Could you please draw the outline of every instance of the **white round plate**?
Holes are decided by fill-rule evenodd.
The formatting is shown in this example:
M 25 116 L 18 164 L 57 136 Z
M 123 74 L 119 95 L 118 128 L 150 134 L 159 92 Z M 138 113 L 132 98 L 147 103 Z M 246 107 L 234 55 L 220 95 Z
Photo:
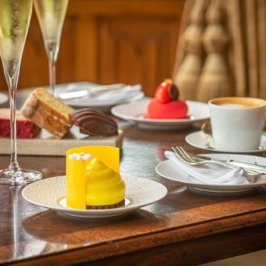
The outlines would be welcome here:
M 65 101 L 65 103 L 75 108 L 90 108 L 103 112 L 110 112 L 111 108 L 118 104 L 133 102 L 137 101 L 143 98 L 144 97 L 144 93 L 143 92 L 139 92 L 138 94 L 126 100 L 114 102 L 109 104 L 105 104 L 98 102 L 93 103 L 95 104 L 87 104 L 83 102 L 73 102 Z
M 235 153 L 260 153 L 266 151 L 266 132 L 264 132 L 261 139 L 261 143 L 257 150 L 235 151 L 230 151 L 230 152 L 223 150 L 218 150 L 214 148 L 209 148 L 204 146 L 207 142 L 207 138 L 205 134 L 201 131 L 197 131 L 189 134 L 185 137 L 186 142 L 192 146 L 202 149 L 207 150 L 214 152 L 218 152 Z
M 177 166 L 174 162 L 170 160 L 166 160 L 158 164 L 155 169 L 158 174 L 163 177 L 180 183 L 196 189 L 208 192 L 223 193 L 235 193 L 244 192 L 252 189 L 257 187 L 266 185 L 266 175 L 262 175 L 257 177 L 254 183 L 236 185 L 218 184 L 210 184 L 204 183 L 194 178 Z M 266 159 L 263 157 L 253 156 L 238 154 L 204 154 L 204 156 L 217 159 L 228 160 L 232 159 L 237 161 L 251 163 L 261 165 L 266 167 Z
M 0 93 L 0 104 L 2 104 L 8 101 L 8 95 L 3 93 Z
M 209 119 L 209 109 L 207 104 L 205 103 L 193 101 L 186 101 L 189 109 L 188 114 L 191 117 L 187 119 L 147 119 L 143 117 L 147 112 L 147 107 L 151 99 L 141 101 L 133 103 L 118 105 L 112 108 L 111 111 L 112 114 L 120 118 L 134 122 L 136 122 L 140 127 L 150 129 L 158 129 L 162 130 L 173 129 L 178 129 L 187 127 L 194 123 L 199 122 L 205 121 L 205 120 Z
M 163 185 L 155 181 L 144 178 L 125 176 L 122 177 L 126 185 L 126 193 L 125 197 L 126 201 L 126 205 L 116 208 L 105 209 L 89 210 L 82 210 L 70 208 L 66 206 L 66 201 L 65 197 L 66 193 L 66 176 L 57 176 L 59 177 L 48 178 L 30 184 L 25 187 L 22 192 L 22 196 L 28 201 L 34 204 L 67 214 L 72 216 L 88 218 L 100 218 L 116 216 L 131 211 L 158 201 L 167 195 L 167 188 Z
M 129 103 L 140 100 L 144 97 L 144 92 L 140 91 L 135 94 L 125 99 L 121 100 L 116 100 L 114 101 L 110 99 L 111 100 L 105 101 L 101 101 L 93 100 L 95 101 L 90 100 L 90 101 L 86 100 L 86 98 L 77 98 L 65 100 L 63 100 L 66 104 L 78 109 L 79 108 L 91 108 L 99 111 L 106 112 L 110 112 L 111 108 L 116 105 L 120 104 Z M 66 91 L 69 85 L 77 86 L 80 90 L 87 89 L 89 89 L 93 87 L 99 86 L 99 84 L 92 83 L 88 82 L 75 82 L 77 83 L 65 84 L 61 84 L 56 86 L 56 88 L 55 92 L 57 96 L 61 93 Z

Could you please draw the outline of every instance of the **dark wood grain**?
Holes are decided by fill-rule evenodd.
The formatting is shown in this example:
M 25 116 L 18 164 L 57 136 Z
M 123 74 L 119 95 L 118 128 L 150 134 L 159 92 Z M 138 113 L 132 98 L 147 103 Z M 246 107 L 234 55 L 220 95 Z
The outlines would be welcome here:
M 158 202 L 121 216 L 105 219 L 83 219 L 73 217 L 31 204 L 23 199 L 21 195 L 22 187 L 0 186 L 0 264 L 33 265 L 149 265 L 194 265 L 260 250 L 266 248 L 266 189 L 262 188 L 238 195 L 231 195 L 225 196 L 217 194 L 200 193 L 179 185 L 175 182 L 167 180 L 157 175 L 154 169 L 159 162 L 165 159 L 164 151 L 170 149 L 172 145 L 182 145 L 190 151 L 196 153 L 205 152 L 192 147 L 185 143 L 184 138 L 190 132 L 198 130 L 197 125 L 187 129 L 175 131 L 149 131 L 141 129 L 135 125 L 124 128 L 125 135 L 121 161 L 121 174 L 126 175 L 131 175 L 154 180 L 163 184 L 169 189 L 169 194 L 162 200 Z M 46 178 L 65 174 L 65 157 L 23 156 L 18 157 L 21 167 L 41 170 Z M 5 168 L 9 162 L 10 157 L 1 155 L 0 160 L 0 168 Z

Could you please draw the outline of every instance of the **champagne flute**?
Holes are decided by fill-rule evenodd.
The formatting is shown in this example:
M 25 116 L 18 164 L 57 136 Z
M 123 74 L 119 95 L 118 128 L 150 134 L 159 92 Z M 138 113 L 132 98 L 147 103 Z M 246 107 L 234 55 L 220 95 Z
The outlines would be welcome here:
M 51 92 L 54 95 L 56 79 L 56 64 L 60 43 L 61 34 L 64 21 L 67 9 L 68 4 L 68 0 L 34 0 L 34 5 L 37 16 L 41 30 L 49 64 L 49 81 Z
M 20 185 L 35 181 L 42 178 L 42 173 L 34 170 L 28 170 L 20 168 L 17 159 L 17 146 L 16 113 L 16 98 L 17 86 L 20 70 L 21 60 L 32 12 L 33 0 L 0 0 L 0 51 L 4 72 L 8 87 L 10 107 L 10 121 L 11 159 L 10 164 L 7 169 L 0 170 L 0 184 Z

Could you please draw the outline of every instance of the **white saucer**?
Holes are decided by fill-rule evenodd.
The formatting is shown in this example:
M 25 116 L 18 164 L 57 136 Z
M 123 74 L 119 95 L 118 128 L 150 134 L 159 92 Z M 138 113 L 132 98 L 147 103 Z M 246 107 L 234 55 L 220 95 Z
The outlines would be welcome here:
M 188 115 L 191 117 L 187 119 L 147 119 L 143 117 L 147 112 L 147 107 L 151 99 L 137 102 L 126 104 L 117 105 L 111 109 L 111 113 L 116 116 L 123 119 L 137 123 L 139 127 L 150 129 L 157 129 L 161 130 L 178 129 L 185 128 L 197 122 L 201 122 L 209 119 L 209 109 L 207 104 L 205 103 L 193 101 L 185 101 L 188 105 L 189 110 Z
M 124 214 L 125 213 L 153 203 L 163 198 L 167 195 L 167 188 L 163 185 L 155 181 L 144 178 L 122 176 L 123 179 L 126 185 L 125 206 L 107 209 L 96 209 L 85 210 L 73 209 L 66 206 L 66 196 L 65 198 L 66 190 L 66 176 L 57 176 L 59 177 L 48 178 L 30 184 L 25 187 L 22 192 L 22 196 L 31 203 L 73 216 L 88 218 L 102 218 L 115 216 Z
M 82 108 L 91 108 L 99 111 L 106 112 L 110 112 L 111 108 L 116 105 L 120 104 L 129 103 L 140 100 L 144 97 L 144 93 L 140 90 L 141 91 L 137 91 L 129 96 L 119 100 L 112 100 L 112 99 L 100 101 L 93 99 L 95 100 L 87 99 L 86 97 L 80 98 L 76 98 L 65 100 L 63 100 L 66 104 L 71 106 L 77 109 Z M 87 82 L 75 82 L 77 83 L 60 84 L 56 86 L 55 93 L 57 97 L 60 93 L 68 91 L 67 90 L 67 89 L 70 85 L 75 86 L 80 90 L 90 90 L 90 88 L 95 87 L 100 85 L 98 84 Z M 132 87 L 135 86 L 139 86 L 137 85 L 132 85 Z
M 0 93 L 0 104 L 2 104 L 8 101 L 8 95 L 3 93 Z
M 214 148 L 213 149 L 211 148 L 205 147 L 205 145 L 207 141 L 206 135 L 201 131 L 197 131 L 189 134 L 185 137 L 186 142 L 192 146 L 202 149 L 211 151 L 216 152 L 236 153 L 260 153 L 266 151 L 266 132 L 264 132 L 261 139 L 261 143 L 257 150 L 238 151 L 230 151 L 230 152 L 222 150 L 218 150 Z
M 180 168 L 171 160 L 167 160 L 158 164 L 155 169 L 158 174 L 164 178 L 169 179 L 199 190 L 207 192 L 220 193 L 238 193 L 243 192 L 262 186 L 266 185 L 266 175 L 262 175 L 257 177 L 255 183 L 227 185 L 228 184 L 210 184 L 204 183 L 194 178 Z M 240 154 L 220 154 L 203 154 L 205 156 L 217 159 L 228 160 L 232 159 L 237 161 L 251 163 L 266 166 L 266 158 L 257 156 L 253 156 Z

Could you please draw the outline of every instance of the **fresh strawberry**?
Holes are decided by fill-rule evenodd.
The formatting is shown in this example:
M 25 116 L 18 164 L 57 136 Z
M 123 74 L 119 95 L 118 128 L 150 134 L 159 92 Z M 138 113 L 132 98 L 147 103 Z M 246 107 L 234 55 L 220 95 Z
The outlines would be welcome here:
M 164 82 L 163 82 L 156 88 L 154 98 L 155 98 L 160 102 L 166 103 L 172 100 L 177 100 L 179 96 L 179 92 L 177 86 L 174 84 L 173 84 L 171 79 L 165 79 Z

